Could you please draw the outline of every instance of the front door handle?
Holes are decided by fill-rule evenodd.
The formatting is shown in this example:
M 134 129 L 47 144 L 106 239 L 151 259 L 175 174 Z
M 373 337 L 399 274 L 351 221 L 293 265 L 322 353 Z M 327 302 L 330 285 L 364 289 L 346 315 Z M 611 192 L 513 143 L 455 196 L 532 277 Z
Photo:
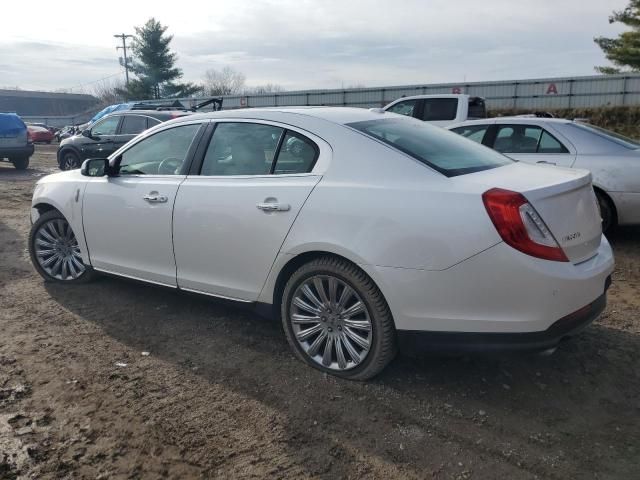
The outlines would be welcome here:
M 542 164 L 556 165 L 556 163 L 554 162 L 552 162 L 544 160 L 540 160 L 535 163 Z
M 286 204 L 266 202 L 256 204 L 257 208 L 266 212 L 290 211 L 290 205 Z
M 144 196 L 143 199 L 148 202 L 151 203 L 165 203 L 169 200 L 166 196 L 160 195 L 156 192 L 150 192 L 150 193 Z

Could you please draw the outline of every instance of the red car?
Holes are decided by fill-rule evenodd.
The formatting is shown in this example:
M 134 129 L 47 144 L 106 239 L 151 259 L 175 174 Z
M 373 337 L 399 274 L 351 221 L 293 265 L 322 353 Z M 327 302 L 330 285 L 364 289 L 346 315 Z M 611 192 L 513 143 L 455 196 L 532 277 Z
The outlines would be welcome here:
M 28 133 L 30 140 L 34 143 L 41 143 L 43 142 L 49 144 L 53 141 L 54 136 L 52 132 L 45 128 L 33 125 L 27 125 Z

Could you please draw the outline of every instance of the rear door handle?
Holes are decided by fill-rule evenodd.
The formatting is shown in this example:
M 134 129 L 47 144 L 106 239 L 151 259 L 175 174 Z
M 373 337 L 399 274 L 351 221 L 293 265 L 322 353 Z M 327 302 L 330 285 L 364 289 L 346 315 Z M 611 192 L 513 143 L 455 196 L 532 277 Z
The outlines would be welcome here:
M 148 202 L 151 203 L 165 203 L 169 200 L 166 196 L 160 195 L 156 192 L 151 192 L 151 193 L 144 196 L 143 199 Z
M 544 160 L 540 160 L 535 163 L 542 164 L 556 165 L 556 163 L 554 162 L 552 162 Z
M 256 204 L 257 208 L 266 212 L 289 211 L 291 206 L 288 204 L 265 202 Z

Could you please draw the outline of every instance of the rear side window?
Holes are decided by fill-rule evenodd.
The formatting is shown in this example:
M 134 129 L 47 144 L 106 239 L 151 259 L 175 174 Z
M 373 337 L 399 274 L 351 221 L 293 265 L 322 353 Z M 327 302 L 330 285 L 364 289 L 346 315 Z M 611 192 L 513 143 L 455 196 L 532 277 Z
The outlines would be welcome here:
M 240 122 L 224 122 L 216 125 L 215 129 L 206 153 L 201 170 L 201 175 L 213 176 L 228 175 L 264 175 L 269 174 L 280 138 L 284 131 L 282 128 L 269 125 Z
M 120 128 L 120 133 L 124 135 L 131 135 L 138 134 L 142 132 L 147 129 L 147 118 L 143 116 L 135 115 L 125 115 L 122 124 Z
M 422 119 L 425 121 L 432 121 L 453 120 L 456 118 L 458 106 L 458 98 L 431 98 L 429 99 L 424 99 L 424 105 Z
M 346 124 L 363 133 L 387 144 L 409 155 L 445 175 L 451 177 L 499 167 L 514 162 L 505 156 L 501 155 L 486 147 L 462 140 L 457 134 L 421 122 L 404 119 L 383 119 Z
M 499 126 L 493 148 L 502 153 L 568 153 L 568 150 L 554 137 L 539 126 L 517 124 L 519 125 L 505 125 Z
M 464 126 L 451 129 L 454 132 L 464 137 L 474 141 L 481 144 L 490 125 L 470 125 L 468 126 Z
M 418 100 L 407 100 L 405 101 L 401 101 L 390 107 L 387 111 L 393 113 L 409 116 L 413 116 L 415 111 Z

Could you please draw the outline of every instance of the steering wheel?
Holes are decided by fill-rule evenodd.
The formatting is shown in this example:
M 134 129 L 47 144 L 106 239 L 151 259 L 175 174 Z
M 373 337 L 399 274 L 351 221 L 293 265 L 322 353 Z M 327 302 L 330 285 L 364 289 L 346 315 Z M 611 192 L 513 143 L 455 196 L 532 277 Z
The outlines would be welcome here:
M 174 157 L 169 157 L 162 160 L 158 166 L 158 174 L 161 175 L 165 174 L 172 175 L 176 173 L 183 163 L 181 159 Z

